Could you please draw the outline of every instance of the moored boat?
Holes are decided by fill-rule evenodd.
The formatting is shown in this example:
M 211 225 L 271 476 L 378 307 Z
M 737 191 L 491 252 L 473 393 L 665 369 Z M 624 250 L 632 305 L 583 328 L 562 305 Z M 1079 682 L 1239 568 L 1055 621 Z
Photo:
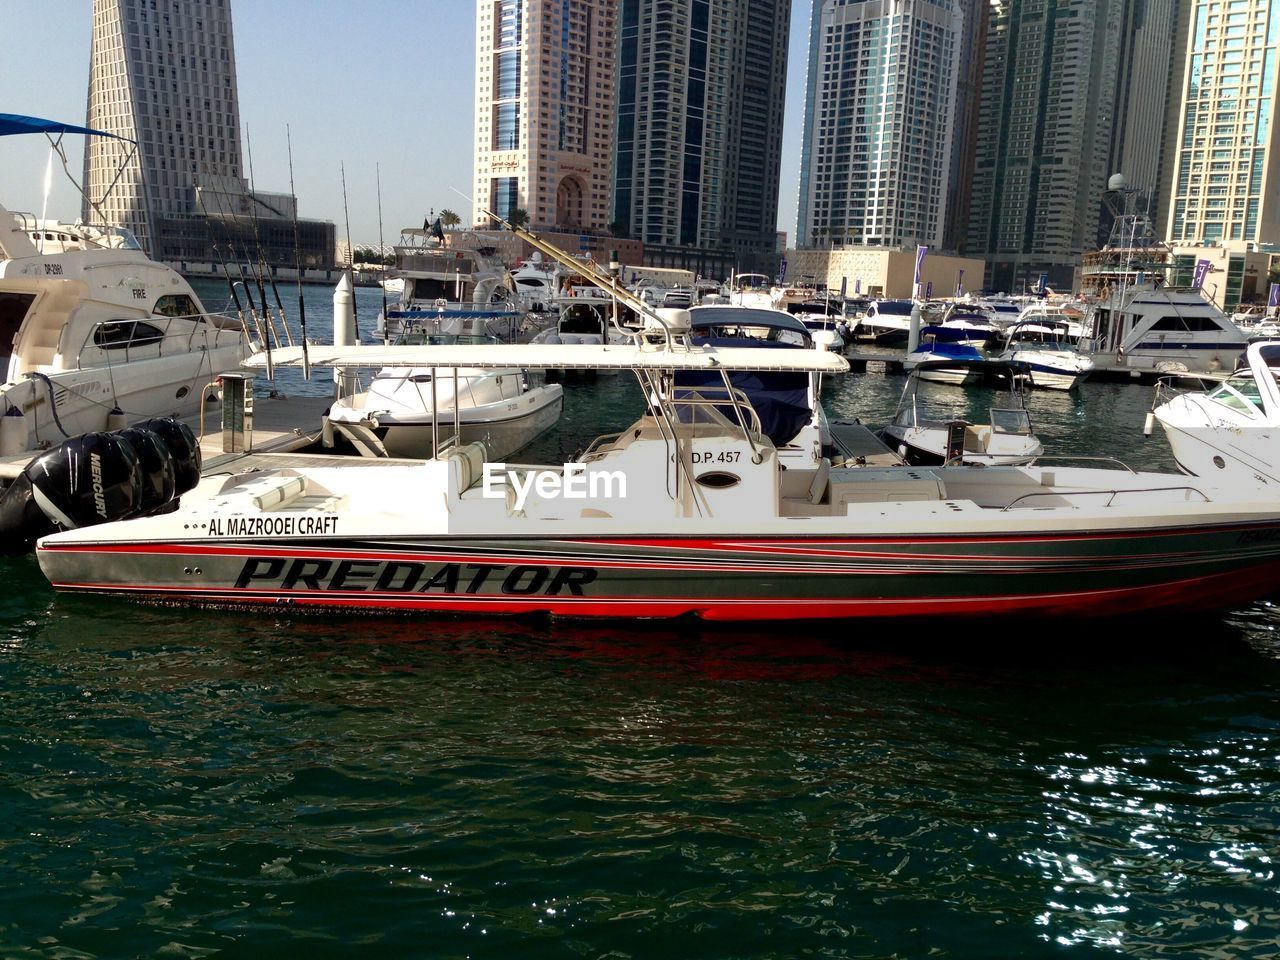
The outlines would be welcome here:
M 388 614 L 497 613 L 619 618 L 693 616 L 716 620 L 1022 615 L 1084 618 L 1215 609 L 1264 595 L 1280 573 L 1280 505 L 1255 490 L 1222 488 L 1163 474 L 1041 466 L 837 467 L 824 458 L 809 469 L 785 469 L 754 405 L 732 378 L 746 373 L 834 374 L 848 365 L 827 350 L 747 348 L 694 343 L 685 312 L 657 313 L 638 306 L 645 327 L 627 344 L 311 348 L 312 365 L 453 368 L 518 366 L 617 369 L 638 377 L 642 413 L 626 430 L 599 439 L 578 460 L 546 467 L 489 463 L 482 444 L 468 444 L 416 465 L 372 465 L 365 461 L 209 477 L 172 513 L 65 531 L 42 539 L 36 552 L 42 569 L 57 589 L 197 605 Z M 303 363 L 300 349 L 276 350 L 275 367 Z

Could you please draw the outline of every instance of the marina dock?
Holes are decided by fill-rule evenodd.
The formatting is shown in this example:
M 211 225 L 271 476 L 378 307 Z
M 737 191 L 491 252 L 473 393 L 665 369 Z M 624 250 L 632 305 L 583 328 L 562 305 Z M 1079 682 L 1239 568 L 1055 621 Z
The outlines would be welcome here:
M 253 428 L 248 451 L 225 453 L 221 425 L 222 403 L 207 404 L 203 416 L 197 414 L 183 419 L 200 441 L 204 473 L 226 472 L 233 467 L 238 470 L 252 469 L 263 456 L 269 461 L 277 455 L 293 453 L 319 442 L 321 431 L 321 418 L 333 400 L 322 396 L 293 396 L 271 395 L 254 399 Z M 37 453 L 26 451 L 21 454 L 0 458 L 0 480 L 9 481 L 18 477 Z M 284 465 L 277 460 L 270 464 L 277 467 Z

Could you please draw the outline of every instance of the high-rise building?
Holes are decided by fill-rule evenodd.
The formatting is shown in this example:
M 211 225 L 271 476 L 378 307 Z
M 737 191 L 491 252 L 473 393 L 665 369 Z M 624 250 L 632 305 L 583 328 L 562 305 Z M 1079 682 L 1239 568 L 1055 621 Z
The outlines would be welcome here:
M 1280 132 L 1277 116 L 1277 58 L 1280 54 L 1280 3 L 1267 0 L 1183 0 L 1189 5 L 1190 23 L 1176 132 L 1176 151 L 1167 216 L 1167 239 L 1176 246 L 1203 243 L 1280 243 L 1280 152 L 1276 149 Z
M 949 173 L 947 210 L 943 245 L 946 250 L 960 252 L 965 251 L 972 196 L 972 188 L 977 141 L 979 108 L 990 0 L 960 0 L 964 15 L 964 29 L 959 47 L 957 81 L 954 105 L 955 123 L 952 144 L 951 168 Z
M 988 262 L 987 284 L 1003 290 L 1022 290 L 1044 275 L 1059 289 L 1069 289 L 1082 254 L 1104 238 L 1111 221 L 1103 218 L 1101 199 L 1110 175 L 1124 172 L 1132 183 L 1152 194 L 1159 188 L 1164 124 L 1179 0 L 1075 0 L 1067 5 L 1056 0 L 992 0 L 986 37 L 975 172 L 966 251 Z
M 476 38 L 475 223 L 486 224 L 481 207 L 506 218 L 514 210 L 525 210 L 533 229 L 603 232 L 609 222 L 615 101 L 614 97 L 617 0 L 478 0 Z
M 244 176 L 230 0 L 94 0 L 87 125 L 136 143 L 136 150 L 121 140 L 91 137 L 86 141 L 84 184 L 96 210 L 87 201 L 82 214 L 87 220 L 105 216 L 110 223 L 130 229 L 153 258 L 172 261 L 213 259 L 212 245 L 220 243 L 235 251 L 235 258 L 293 265 L 297 257 L 308 267 L 327 267 L 333 260 L 333 224 L 314 221 L 298 222 L 299 248 L 294 245 L 295 197 L 252 191 Z
M 647 261 L 714 271 L 725 266 L 761 266 L 774 263 L 783 116 L 791 0 L 621 0 L 618 79 L 618 111 L 613 220 L 616 231 L 644 241 Z
M 966 13 L 960 0 L 813 0 L 798 217 L 798 245 L 820 247 L 942 245 L 945 235 L 956 123 L 956 96 Z
M 87 125 L 137 142 L 138 148 L 115 188 L 106 194 L 128 148 L 122 143 L 104 138 L 89 138 L 85 154 L 85 182 L 91 197 L 107 196 L 102 210 L 113 222 L 133 230 L 146 250 L 152 251 L 156 217 L 193 211 L 196 184 L 205 177 L 233 181 L 243 176 L 231 4 L 137 0 L 94 0 Z

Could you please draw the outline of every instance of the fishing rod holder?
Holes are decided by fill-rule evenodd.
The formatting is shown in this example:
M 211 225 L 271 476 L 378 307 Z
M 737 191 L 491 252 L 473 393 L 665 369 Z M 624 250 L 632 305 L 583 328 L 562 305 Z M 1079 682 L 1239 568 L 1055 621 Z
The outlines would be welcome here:
M 253 388 L 254 376 L 238 373 L 224 373 L 220 378 L 223 393 L 222 412 L 222 449 L 224 453 L 247 453 L 252 447 L 254 393 Z

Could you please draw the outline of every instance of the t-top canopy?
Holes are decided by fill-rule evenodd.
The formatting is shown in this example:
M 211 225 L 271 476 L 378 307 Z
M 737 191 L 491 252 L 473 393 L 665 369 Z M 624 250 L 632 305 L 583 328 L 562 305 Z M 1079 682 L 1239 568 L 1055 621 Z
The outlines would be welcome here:
M 50 134 L 61 134 L 70 133 L 108 137 L 124 140 L 131 143 L 136 142 L 107 132 L 45 119 L 21 115 L 0 113 L 0 136 L 41 133 Z

